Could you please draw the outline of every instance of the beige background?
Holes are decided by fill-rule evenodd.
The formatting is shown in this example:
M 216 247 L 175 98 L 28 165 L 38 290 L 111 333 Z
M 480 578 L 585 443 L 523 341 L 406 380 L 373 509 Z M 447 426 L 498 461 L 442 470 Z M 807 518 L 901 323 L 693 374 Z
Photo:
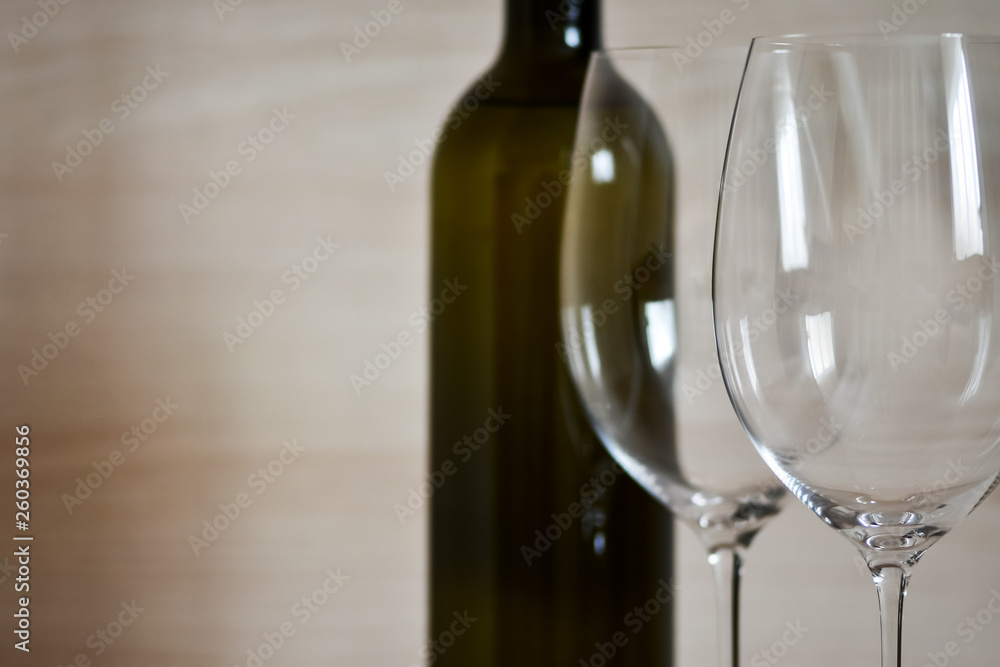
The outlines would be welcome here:
M 433 131 L 461 89 L 488 65 L 499 38 L 499 1 L 403 0 L 403 11 L 349 64 L 338 46 L 387 3 L 377 0 L 243 1 L 220 20 L 211 0 L 151 3 L 119 0 L 71 0 L 15 54 L 7 38 L 0 46 L 0 396 L 0 527 L 0 545 L 13 533 L 13 425 L 30 422 L 33 440 L 32 654 L 11 650 L 12 578 L 0 571 L 1 664 L 66 665 L 82 654 L 96 665 L 241 665 L 264 634 L 291 620 L 297 631 L 265 665 L 407 665 L 417 662 L 424 630 L 426 517 L 422 511 L 401 526 L 392 509 L 422 477 L 425 447 L 426 358 L 423 334 L 359 397 L 348 380 L 386 341 L 411 328 L 407 317 L 426 301 L 428 169 L 424 166 L 391 193 L 382 175 Z M 788 620 L 810 629 L 780 662 L 787 665 L 877 665 L 877 606 L 871 582 L 852 564 L 852 548 L 794 503 L 751 550 L 746 595 L 745 662 L 778 640 Z M 996 558 L 1000 501 L 994 498 L 928 555 L 916 573 L 908 610 L 906 663 L 917 666 L 954 639 L 962 650 L 950 665 L 993 665 L 1000 650 L 1000 621 L 988 626 L 967 644 L 955 632 L 965 616 L 984 608 L 1000 580 Z M 755 33 L 871 31 L 894 11 L 887 1 L 752 0 L 719 42 L 742 43 Z M 621 0 L 606 3 L 606 43 L 613 45 L 683 42 L 732 2 Z M 712 599 L 708 568 L 690 534 L 680 530 L 679 666 L 712 663 Z M 1000 31 L 997 0 L 927 0 L 901 31 Z M 143 420 L 167 397 L 180 407 L 70 515 L 61 500 Z M 232 159 L 243 169 L 205 210 L 186 225 L 177 207 Z M 288 297 L 247 341 L 230 353 L 222 336 L 275 288 Z M 243 491 L 252 504 L 197 557 L 187 539 Z M 72 320 L 82 329 L 26 387 L 15 369 Z M 116 128 L 60 183 L 51 166 L 107 116 Z M 319 235 L 341 245 L 297 291 L 281 275 L 311 253 Z M 276 106 L 296 118 L 249 164 L 237 146 L 268 123 Z M 303 624 L 291 609 L 338 568 L 350 579 Z M 147 65 L 170 73 L 124 120 L 115 115 L 112 102 L 141 82 Z M 259 496 L 247 477 L 276 458 L 286 438 L 306 448 Z M 123 600 L 145 609 L 99 657 L 87 637 L 114 621 Z M 88 323 L 77 305 L 98 293 L 121 266 L 136 278 Z M 0 8 L 0 28 L 5 36 L 40 8 L 34 1 L 6 0 Z

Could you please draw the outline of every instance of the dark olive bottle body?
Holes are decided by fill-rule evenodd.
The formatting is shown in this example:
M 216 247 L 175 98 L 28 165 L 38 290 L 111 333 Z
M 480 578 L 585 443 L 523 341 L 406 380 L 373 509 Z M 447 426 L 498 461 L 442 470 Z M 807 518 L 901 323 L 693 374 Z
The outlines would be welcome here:
M 437 296 L 449 281 L 465 287 L 431 323 L 430 472 L 442 471 L 443 482 L 430 499 L 430 619 L 426 659 L 439 667 L 576 667 L 612 661 L 618 667 L 669 667 L 673 652 L 673 602 L 643 606 L 672 580 L 672 521 L 666 511 L 612 462 L 589 425 L 559 353 L 559 257 L 567 174 L 571 168 L 573 138 L 589 51 L 600 46 L 599 0 L 508 0 L 503 48 L 494 66 L 468 90 L 445 122 L 433 164 L 431 294 Z

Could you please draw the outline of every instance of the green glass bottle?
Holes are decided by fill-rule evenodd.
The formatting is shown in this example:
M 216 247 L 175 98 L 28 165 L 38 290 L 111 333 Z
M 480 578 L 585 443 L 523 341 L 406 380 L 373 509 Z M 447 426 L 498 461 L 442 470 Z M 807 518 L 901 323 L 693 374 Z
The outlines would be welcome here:
M 431 474 L 440 482 L 431 499 L 429 663 L 443 667 L 574 667 L 603 664 L 612 657 L 619 667 L 664 667 L 672 664 L 673 605 L 662 604 L 654 615 L 641 608 L 672 580 L 672 521 L 668 512 L 614 465 L 587 422 L 559 353 L 559 255 L 566 187 L 559 175 L 570 169 L 573 138 L 589 53 L 600 46 L 600 0 L 507 0 L 504 44 L 495 65 L 463 95 L 443 127 L 433 166 L 431 295 L 447 291 L 451 301 L 431 324 Z

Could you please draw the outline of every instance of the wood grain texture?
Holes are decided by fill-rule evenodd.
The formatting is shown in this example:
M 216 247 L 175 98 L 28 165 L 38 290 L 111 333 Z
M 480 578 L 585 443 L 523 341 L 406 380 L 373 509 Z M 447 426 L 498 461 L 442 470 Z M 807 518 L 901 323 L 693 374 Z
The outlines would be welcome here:
M 426 300 L 427 166 L 390 192 L 382 175 L 435 129 L 455 97 L 488 64 L 499 38 L 499 2 L 403 1 L 403 10 L 349 63 L 339 47 L 385 3 L 380 0 L 244 1 L 220 20 L 211 0 L 166 3 L 72 0 L 15 52 L 8 38 L 0 49 L 0 452 L 0 521 L 12 521 L 14 424 L 30 423 L 33 437 L 33 650 L 28 657 L 11 649 L 13 581 L 0 570 L 1 664 L 68 665 L 81 653 L 98 666 L 246 665 L 247 652 L 287 620 L 296 631 L 265 665 L 417 665 L 424 630 L 426 518 L 422 511 L 401 524 L 393 510 L 424 472 L 426 358 L 423 335 L 358 396 L 348 378 L 409 325 L 408 318 Z M 851 562 L 852 549 L 797 505 L 763 534 L 749 556 L 745 660 L 782 637 L 785 622 L 801 621 L 810 631 L 780 661 L 788 665 L 877 665 L 876 606 L 872 586 Z M 993 499 L 928 555 L 914 580 L 908 615 L 907 663 L 918 664 L 953 640 L 962 650 L 950 665 L 991 665 L 1000 649 L 1000 623 L 988 626 L 966 645 L 955 626 L 986 605 L 1000 580 L 995 557 L 1000 504 Z M 742 43 L 755 33 L 870 32 L 893 11 L 889 1 L 607 2 L 608 44 L 682 43 L 724 9 L 745 6 L 719 42 Z M 712 601 L 708 569 L 694 540 L 681 530 L 679 666 L 712 662 Z M 1000 31 L 995 0 L 927 2 L 901 31 Z M 195 555 L 188 540 L 242 491 L 252 500 L 210 546 Z M 16 369 L 72 321 L 81 329 L 26 387 Z M 277 288 L 286 298 L 247 340 L 230 351 L 223 337 Z M 125 461 L 71 513 L 62 499 L 117 448 Z M 61 181 L 51 166 L 108 117 L 115 128 Z M 232 160 L 241 171 L 188 223 L 178 209 Z M 89 639 L 133 599 L 144 610 L 100 656 Z M 167 397 L 179 407 L 133 452 L 120 439 Z M 318 237 L 340 244 L 296 290 L 282 276 L 314 252 Z M 292 610 L 338 569 L 350 578 L 303 622 Z M 295 116 L 251 162 L 240 144 L 267 127 L 277 108 Z M 305 448 L 263 491 L 250 477 L 278 457 L 283 439 Z M 0 7 L 2 33 L 15 32 L 40 9 L 36 1 L 10 0 Z M 135 278 L 88 322 L 86 306 L 122 268 Z M 123 116 L 115 102 L 158 66 L 168 74 Z

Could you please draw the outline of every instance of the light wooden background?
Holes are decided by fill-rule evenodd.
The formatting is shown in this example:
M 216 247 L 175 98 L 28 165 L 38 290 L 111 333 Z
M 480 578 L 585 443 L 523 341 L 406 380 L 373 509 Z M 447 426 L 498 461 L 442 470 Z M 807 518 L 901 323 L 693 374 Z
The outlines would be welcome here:
M 212 1 L 71 0 L 16 53 L 6 37 L 0 51 L 0 546 L 13 534 L 13 425 L 28 422 L 33 435 L 32 653 L 12 650 L 13 579 L 0 570 L 1 664 L 43 666 L 69 665 L 81 654 L 97 666 L 245 665 L 248 651 L 287 620 L 297 630 L 265 665 L 416 665 L 424 634 L 426 517 L 422 511 L 401 526 L 392 509 L 422 477 L 426 444 L 424 334 L 358 396 L 347 379 L 402 331 L 412 330 L 407 318 L 426 301 L 428 169 L 424 166 L 391 193 L 382 176 L 435 129 L 460 90 L 487 66 L 499 40 L 499 1 L 402 0 L 403 11 L 349 64 L 338 46 L 388 3 L 378 0 L 244 0 L 220 20 Z M 745 661 L 780 638 L 787 620 L 810 629 L 780 660 L 783 665 L 877 665 L 876 603 L 872 585 L 852 562 L 853 549 L 795 503 L 751 550 L 746 591 Z M 1000 621 L 984 627 L 968 644 L 955 632 L 965 616 L 984 608 L 999 585 L 1000 501 L 992 500 L 926 556 L 914 579 L 908 612 L 907 664 L 917 666 L 955 640 L 962 651 L 948 663 L 966 667 L 994 664 L 1000 651 Z M 891 3 L 877 0 L 752 0 L 718 41 L 741 44 L 756 33 L 871 31 L 894 11 Z M 616 45 L 683 42 L 734 2 L 623 0 L 606 3 L 607 43 Z M 679 666 L 712 664 L 713 605 L 708 568 L 691 536 L 680 530 Z M 1000 31 L 997 0 L 927 0 L 900 31 Z M 157 399 L 168 398 L 180 407 L 71 514 L 61 497 L 120 445 L 119 436 L 151 415 Z M 186 225 L 177 207 L 232 159 L 243 169 L 208 207 Z M 222 336 L 275 288 L 288 299 L 232 354 Z M 187 539 L 243 491 L 253 503 L 197 557 Z M 72 320 L 82 329 L 26 387 L 15 369 Z M 51 165 L 106 117 L 114 118 L 114 130 L 60 183 Z M 312 252 L 319 235 L 341 245 L 297 291 L 281 275 Z M 134 601 L 145 610 L 99 657 L 87 638 L 116 619 L 121 602 Z M 123 267 L 136 278 L 89 323 L 77 308 Z M 276 107 L 296 116 L 251 163 L 237 150 L 241 142 L 267 125 Z M 306 448 L 259 496 L 247 478 L 277 457 L 286 438 Z M 170 73 L 124 120 L 115 115 L 114 100 L 141 82 L 148 65 Z M 349 580 L 303 623 L 292 607 L 338 568 Z M 40 5 L 27 0 L 5 0 L 0 9 L 2 34 L 19 30 Z

